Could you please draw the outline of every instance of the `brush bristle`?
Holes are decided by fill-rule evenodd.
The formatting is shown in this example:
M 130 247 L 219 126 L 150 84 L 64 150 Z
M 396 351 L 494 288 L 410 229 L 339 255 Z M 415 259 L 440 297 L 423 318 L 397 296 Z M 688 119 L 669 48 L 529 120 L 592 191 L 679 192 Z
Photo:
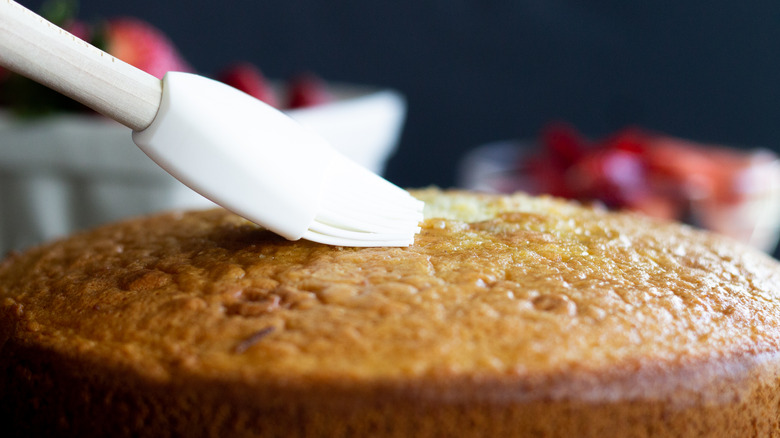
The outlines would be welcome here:
M 407 246 L 413 243 L 414 237 L 420 230 L 419 223 L 423 218 L 424 203 L 412 197 L 409 193 L 379 176 L 349 160 L 338 157 L 331 164 L 322 189 L 320 207 L 315 218 L 303 238 L 325 244 L 344 246 L 375 247 L 382 246 Z

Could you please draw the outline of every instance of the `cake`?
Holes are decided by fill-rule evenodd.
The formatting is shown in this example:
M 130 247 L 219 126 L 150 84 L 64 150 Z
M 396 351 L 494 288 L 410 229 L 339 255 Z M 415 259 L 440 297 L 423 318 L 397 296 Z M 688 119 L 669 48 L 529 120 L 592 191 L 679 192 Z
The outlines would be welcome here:
M 414 244 L 407 248 L 347 248 L 288 241 L 223 210 L 164 213 L 111 224 L 6 257 L 0 265 L 0 404 L 4 431 L 16 436 L 248 436 L 512 437 L 779 436 L 780 424 L 780 264 L 767 255 L 736 242 L 685 226 L 628 213 L 617 213 L 549 197 L 494 195 L 428 189 L 412 192 L 426 203 L 426 218 Z

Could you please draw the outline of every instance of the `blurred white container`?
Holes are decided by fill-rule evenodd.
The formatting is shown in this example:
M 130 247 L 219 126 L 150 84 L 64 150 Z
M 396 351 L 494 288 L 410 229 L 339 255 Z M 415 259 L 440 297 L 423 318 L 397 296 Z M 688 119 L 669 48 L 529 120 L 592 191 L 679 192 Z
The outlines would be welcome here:
M 733 183 L 738 185 L 741 196 L 737 201 L 726 202 L 707 196 L 691 196 L 688 219 L 693 225 L 725 235 L 771 253 L 776 250 L 780 239 L 780 159 L 773 153 L 763 150 L 745 151 L 746 157 L 751 157 L 751 162 Z M 459 164 L 457 185 L 465 189 L 497 193 L 510 193 L 519 191 L 535 194 L 542 194 L 537 182 L 527 169 L 527 158 L 534 155 L 538 147 L 534 141 L 507 140 L 494 142 L 476 147 L 463 156 Z
M 458 187 L 471 190 L 495 193 L 509 193 L 520 191 L 535 194 L 539 194 L 531 177 L 523 170 L 524 157 L 534 152 L 536 145 L 530 142 L 511 141 L 507 140 L 484 144 L 469 151 L 460 159 L 456 183 Z
M 17 250 L 80 230 L 119 219 L 163 210 L 208 208 L 213 204 L 174 179 L 141 152 L 132 142 L 129 129 L 105 118 L 93 115 L 63 114 L 32 120 L 21 120 L 0 112 L 0 257 L 9 250 Z M 331 91 L 338 97 L 334 102 L 314 107 L 292 110 L 287 113 L 309 129 L 317 132 L 343 153 L 375 172 L 382 174 L 386 161 L 396 149 L 406 115 L 406 105 L 403 96 L 394 91 L 348 86 L 332 86 Z

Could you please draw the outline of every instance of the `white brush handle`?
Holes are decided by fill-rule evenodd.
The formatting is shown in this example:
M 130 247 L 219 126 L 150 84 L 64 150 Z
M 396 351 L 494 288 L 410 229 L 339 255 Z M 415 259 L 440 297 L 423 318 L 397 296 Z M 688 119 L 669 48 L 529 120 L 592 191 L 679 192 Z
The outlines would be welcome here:
M 54 25 L 12 0 L 0 0 L 0 65 L 49 87 L 84 104 L 102 114 L 139 132 L 150 125 L 158 111 L 162 94 L 162 85 L 159 79 L 108 54 Z

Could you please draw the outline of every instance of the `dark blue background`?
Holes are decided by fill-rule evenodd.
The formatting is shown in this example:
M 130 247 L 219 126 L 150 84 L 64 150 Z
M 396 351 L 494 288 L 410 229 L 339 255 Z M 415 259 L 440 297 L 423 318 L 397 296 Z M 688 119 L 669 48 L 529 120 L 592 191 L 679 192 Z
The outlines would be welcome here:
M 400 149 L 388 168 L 387 177 L 402 186 L 454 185 L 456 163 L 463 153 L 478 144 L 506 138 L 535 136 L 542 125 L 552 119 L 567 119 L 591 136 L 600 136 L 630 123 L 688 138 L 744 146 L 777 149 L 780 127 L 780 2 L 771 0 L 727 1 L 523 0 L 401 0 L 385 2 L 365 0 L 234 0 L 230 1 L 82 0 L 80 15 L 87 19 L 128 15 L 143 18 L 164 30 L 201 74 L 211 74 L 237 59 L 255 62 L 271 77 L 282 78 L 304 70 L 313 70 L 328 79 L 397 88 L 408 97 L 409 114 Z M 36 10 L 41 1 L 22 1 L 24 5 Z

